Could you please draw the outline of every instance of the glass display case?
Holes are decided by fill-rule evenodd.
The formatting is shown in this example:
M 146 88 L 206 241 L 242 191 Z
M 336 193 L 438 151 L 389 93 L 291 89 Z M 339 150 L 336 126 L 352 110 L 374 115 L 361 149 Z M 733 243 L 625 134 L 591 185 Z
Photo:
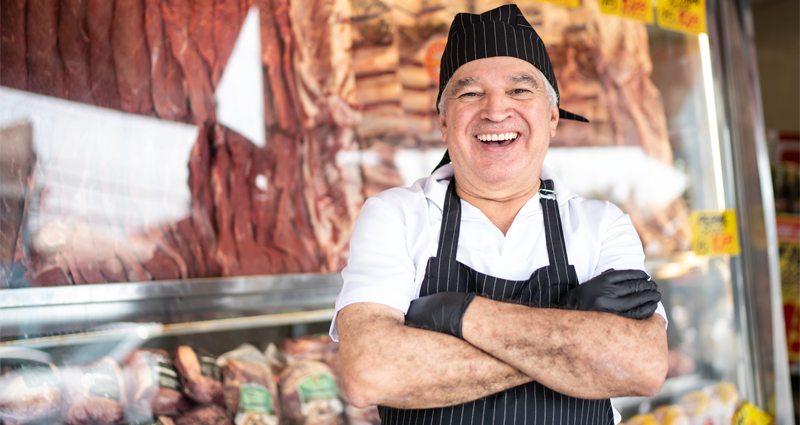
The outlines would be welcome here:
M 9 423 L 83 423 L 87 414 L 104 423 L 173 421 L 181 425 L 219 416 L 241 423 L 248 414 L 258 415 L 257 423 L 276 423 L 294 415 L 308 421 L 312 410 L 333 423 L 376 423 L 374 411 L 350 407 L 339 383 L 335 344 L 305 335 L 327 332 L 355 218 L 366 197 L 427 175 L 444 153 L 435 106 L 439 61 L 451 18 L 460 11 L 483 12 L 504 3 L 496 0 L 271 0 L 192 2 L 188 0 L 65 1 L 3 0 L 0 64 L 0 376 L 0 399 L 27 402 L 9 409 L 0 402 L 0 419 Z M 663 405 L 683 405 L 692 420 L 712 415 L 711 401 L 750 400 L 785 424 L 792 424 L 773 201 L 747 2 L 705 1 L 706 31 L 687 33 L 603 13 L 597 0 L 585 0 L 576 8 L 528 0 L 518 5 L 546 43 L 559 83 L 562 107 L 589 118 L 591 124 L 561 122 L 545 161 L 571 190 L 587 198 L 610 200 L 629 214 L 642 240 L 649 274 L 658 282 L 669 320 L 669 373 L 663 389 L 656 397 L 614 399 L 625 420 Z M 155 387 L 174 398 L 168 408 L 158 409 L 151 394 Z M 136 365 L 145 363 L 162 372 L 143 385 Z M 99 391 L 99 378 L 113 381 L 117 392 Z M 236 361 L 256 365 L 257 372 L 244 373 Z M 703 229 L 709 223 L 721 226 L 713 236 Z M 209 402 L 224 408 L 211 411 L 197 407 Z M 179 347 L 193 347 L 187 361 Z M 284 383 L 307 391 L 283 391 Z M 168 391 L 183 386 L 186 397 Z

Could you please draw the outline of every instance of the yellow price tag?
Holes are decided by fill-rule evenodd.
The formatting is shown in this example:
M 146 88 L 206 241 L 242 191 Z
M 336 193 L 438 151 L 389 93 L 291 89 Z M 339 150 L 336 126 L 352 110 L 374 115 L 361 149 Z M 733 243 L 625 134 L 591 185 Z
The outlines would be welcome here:
M 734 254 L 739 254 L 740 250 L 736 214 L 736 210 L 728 210 L 724 211 L 692 211 L 690 215 L 691 222 L 691 226 L 693 233 L 693 250 L 696 255 L 700 256 Z
M 663 28 L 692 33 L 706 33 L 706 11 L 705 0 L 658 0 L 657 5 L 658 25 Z
M 538 2 L 554 4 L 570 7 L 571 8 L 575 8 L 580 7 L 581 3 L 581 0 L 534 0 L 534 1 Z
M 737 425 L 768 425 L 772 423 L 773 419 L 770 415 L 748 402 L 744 402 L 739 408 L 732 419 L 732 424 Z
M 641 21 L 649 23 L 653 23 L 653 17 L 652 0 L 599 0 L 600 11 L 605 14 L 613 15 Z

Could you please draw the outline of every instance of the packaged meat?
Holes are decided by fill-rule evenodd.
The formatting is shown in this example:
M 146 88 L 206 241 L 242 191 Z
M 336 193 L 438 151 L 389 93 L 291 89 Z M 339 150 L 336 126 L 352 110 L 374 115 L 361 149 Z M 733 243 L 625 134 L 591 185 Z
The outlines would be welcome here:
M 254 346 L 247 344 L 243 344 L 239 348 L 220 356 L 217 362 L 223 369 L 225 405 L 229 414 L 237 425 L 277 425 L 280 417 L 280 411 L 277 399 L 277 387 L 273 373 L 263 354 Z
M 178 374 L 168 353 L 162 350 L 143 349 L 133 351 L 124 362 L 123 367 L 128 397 L 133 410 L 140 414 L 149 415 L 178 415 L 189 408 L 189 401 L 182 393 Z
M 93 363 L 69 368 L 64 371 L 63 376 L 66 397 L 62 409 L 62 416 L 69 425 L 76 425 L 112 424 L 122 421 L 127 401 L 122 369 L 111 357 L 104 357 Z
M 223 408 L 216 405 L 206 405 L 204 406 L 198 406 L 186 412 L 175 419 L 175 425 L 232 425 Z
M 129 419 L 125 425 L 175 425 L 173 419 L 167 416 L 155 416 L 157 417 L 149 416 L 142 416 L 144 417 L 131 420 Z
M 344 405 L 340 397 L 332 370 L 324 363 L 312 360 L 290 358 L 288 365 L 281 374 L 279 382 L 281 398 L 281 407 L 285 423 L 289 425 L 344 425 Z
M 204 352 L 199 353 L 189 346 L 179 346 L 173 354 L 173 362 L 180 377 L 183 393 L 196 402 L 203 404 L 213 404 L 223 405 L 222 369 L 216 364 L 216 357 Z
M 10 424 L 44 420 L 59 414 L 59 409 L 62 399 L 62 393 L 59 369 L 50 362 L 47 354 L 32 350 L 17 350 L 13 353 L 4 350 L 0 352 L 0 420 Z M 37 356 L 41 353 L 45 356 Z
M 360 408 L 350 405 L 341 382 L 341 370 L 338 343 L 334 342 L 328 335 L 312 335 L 301 338 L 283 340 L 279 345 L 281 351 L 292 357 L 320 361 L 329 366 L 333 372 L 339 393 L 344 405 L 344 409 L 348 424 L 353 425 L 379 425 L 381 421 L 377 406 L 371 406 L 364 408 Z

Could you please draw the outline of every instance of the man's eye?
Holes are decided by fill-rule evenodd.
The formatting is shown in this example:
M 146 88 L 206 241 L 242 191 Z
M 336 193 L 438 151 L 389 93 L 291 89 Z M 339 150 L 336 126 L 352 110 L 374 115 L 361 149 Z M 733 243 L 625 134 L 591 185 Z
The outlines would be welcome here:
M 513 92 L 515 94 L 524 94 L 529 92 L 529 90 L 525 89 L 514 89 Z
M 478 96 L 478 93 L 472 92 L 468 92 L 463 94 L 462 93 L 462 97 L 474 97 Z

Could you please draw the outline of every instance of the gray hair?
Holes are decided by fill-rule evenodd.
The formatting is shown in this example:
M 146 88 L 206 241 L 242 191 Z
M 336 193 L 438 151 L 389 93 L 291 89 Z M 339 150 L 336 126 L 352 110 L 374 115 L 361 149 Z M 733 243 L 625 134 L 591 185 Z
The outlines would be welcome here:
M 558 106 L 558 95 L 552 86 L 539 69 L 535 68 L 541 81 L 544 82 L 549 103 L 550 111 Z M 445 101 L 449 88 L 452 77 L 446 84 L 441 97 L 437 106 L 439 111 L 440 115 L 445 116 Z

